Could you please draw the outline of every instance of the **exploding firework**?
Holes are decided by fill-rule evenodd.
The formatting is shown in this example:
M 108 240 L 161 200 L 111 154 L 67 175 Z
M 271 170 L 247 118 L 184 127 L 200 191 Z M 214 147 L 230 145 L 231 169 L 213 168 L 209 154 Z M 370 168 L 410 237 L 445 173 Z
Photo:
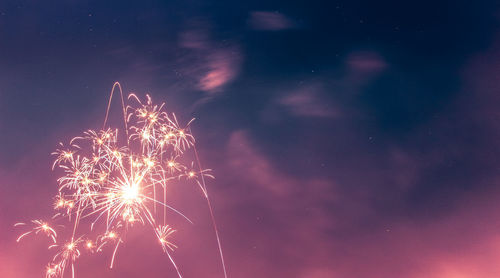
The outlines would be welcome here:
M 208 169 L 201 168 L 195 146 L 195 139 L 190 131 L 191 120 L 187 125 L 181 126 L 174 113 L 167 113 L 164 108 L 164 104 L 154 105 L 148 94 L 143 102 L 134 94 L 130 93 L 126 107 L 120 83 L 115 83 L 112 88 L 102 130 L 88 130 L 81 136 L 73 138 L 67 145 L 60 143 L 60 147 L 52 154 L 56 157 L 52 169 L 62 169 L 63 175 L 57 180 L 59 189 L 54 201 L 55 214 L 52 221 L 69 220 L 71 224 L 71 237 L 63 244 L 58 243 L 56 230 L 43 220 L 31 220 L 32 229 L 19 235 L 18 242 L 29 234 L 44 234 L 52 240 L 52 245 L 48 248 L 58 250 L 46 268 L 46 278 L 63 277 L 69 266 L 73 277 L 75 277 L 75 264 L 85 248 L 91 254 L 101 252 L 108 247 L 112 254 L 110 266 L 112 268 L 119 245 L 123 242 L 123 235 L 136 224 L 149 226 L 180 277 L 182 276 L 171 254 L 177 246 L 172 241 L 175 231 L 166 221 L 167 212 L 171 211 L 191 222 L 184 214 L 167 204 L 167 185 L 174 180 L 188 180 L 196 182 L 207 201 L 219 248 L 225 278 L 227 277 L 218 234 L 205 183 L 205 177 L 213 177 Z M 116 88 L 120 90 L 123 112 L 124 132 L 106 127 L 111 101 Z M 81 234 L 82 219 L 89 219 L 91 235 Z M 186 164 L 184 154 L 192 148 L 195 160 Z M 29 226 L 24 223 L 18 223 L 14 226 Z M 101 231 L 93 227 L 102 227 Z

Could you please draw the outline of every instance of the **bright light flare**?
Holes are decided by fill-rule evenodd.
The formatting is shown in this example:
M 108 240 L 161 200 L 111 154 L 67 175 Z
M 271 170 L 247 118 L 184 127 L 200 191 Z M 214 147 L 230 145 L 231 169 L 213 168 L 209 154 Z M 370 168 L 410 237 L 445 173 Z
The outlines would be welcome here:
M 124 185 L 122 189 L 122 193 L 121 195 L 125 203 L 129 204 L 135 202 L 139 202 L 139 186 L 135 184 L 131 184 L 133 185 Z

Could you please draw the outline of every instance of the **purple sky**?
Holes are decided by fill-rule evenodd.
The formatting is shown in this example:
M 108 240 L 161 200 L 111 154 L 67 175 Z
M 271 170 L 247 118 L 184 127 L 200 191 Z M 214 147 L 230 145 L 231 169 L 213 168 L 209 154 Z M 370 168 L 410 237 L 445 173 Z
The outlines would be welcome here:
M 498 8 L 489 3 L 471 5 L 459 2 L 452 6 L 428 2 L 406 8 L 400 3 L 384 2 L 376 7 L 364 1 L 323 4 L 316 1 L 244 1 L 238 4 L 225 1 L 190 1 L 180 4 L 151 1 L 114 5 L 91 1 L 60 1 L 52 8 L 33 1 L 7 1 L 0 9 L 0 277 L 41 278 L 52 253 L 46 248 L 50 240 L 43 236 L 31 236 L 18 243 L 14 242 L 21 230 L 12 224 L 33 219 L 50 219 L 59 171 L 51 171 L 51 151 L 86 130 L 100 128 L 112 82 L 121 81 L 125 92 L 150 93 L 155 102 L 167 102 L 167 110 L 176 113 L 183 124 L 196 117 L 192 126 L 203 167 L 213 169 L 216 179 L 207 182 L 221 236 L 229 277 L 366 278 L 479 278 L 500 277 L 500 202 L 500 33 L 498 27 Z M 184 277 L 223 277 L 207 204 L 196 185 L 186 184 L 174 189 L 172 202 L 195 221 L 194 225 L 175 219 L 177 250 L 173 253 Z M 119 249 L 115 268 L 109 269 L 110 251 L 83 257 L 76 264 L 77 277 L 177 277 L 149 228 L 137 226 L 128 233 L 126 243 Z M 119 110 L 118 102 L 113 103 L 114 118 Z

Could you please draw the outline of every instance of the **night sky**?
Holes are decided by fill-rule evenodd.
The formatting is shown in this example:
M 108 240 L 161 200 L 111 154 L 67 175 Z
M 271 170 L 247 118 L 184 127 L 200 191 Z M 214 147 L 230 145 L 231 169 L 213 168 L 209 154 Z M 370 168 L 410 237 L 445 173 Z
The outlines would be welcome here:
M 30 237 L 16 244 L 20 230 L 12 225 L 34 219 L 50 219 L 60 171 L 52 171 L 52 150 L 88 129 L 101 128 L 112 83 L 119 80 L 126 93 L 150 94 L 155 102 L 162 102 L 184 123 L 195 117 L 192 127 L 203 167 L 212 169 L 216 179 L 207 182 L 221 236 L 229 278 L 282 277 L 323 278 L 500 278 L 500 137 L 500 6 L 492 1 L 226 1 L 82 1 L 0 1 L 0 276 L 21 278 L 44 277 L 44 270 L 51 257 L 46 236 Z M 177 206 L 196 223 L 177 222 L 175 258 L 184 277 L 223 277 L 209 213 L 201 192 L 196 186 L 187 185 L 175 192 Z M 108 269 L 110 252 L 80 258 L 76 265 L 76 277 L 178 277 L 148 228 L 133 227 L 119 251 L 114 269 Z M 119 101 L 112 102 L 112 118 L 120 118 Z

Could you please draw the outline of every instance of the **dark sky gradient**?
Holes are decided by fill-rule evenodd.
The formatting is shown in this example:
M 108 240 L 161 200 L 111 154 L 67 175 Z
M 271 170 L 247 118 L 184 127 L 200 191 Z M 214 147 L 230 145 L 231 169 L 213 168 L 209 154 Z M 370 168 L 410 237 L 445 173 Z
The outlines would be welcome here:
M 213 169 L 216 178 L 208 183 L 220 229 L 229 277 L 366 278 L 500 278 L 500 129 L 500 7 L 493 1 L 226 1 L 5 1 L 0 2 L 0 277 L 43 277 L 44 267 L 50 259 L 46 237 L 30 237 L 16 245 L 19 230 L 12 227 L 15 222 L 51 217 L 52 196 L 56 194 L 58 172 L 51 171 L 52 159 L 50 155 L 60 141 L 66 141 L 88 129 L 100 129 L 110 88 L 114 81 L 120 81 L 126 92 L 150 93 L 155 102 L 166 101 L 168 110 L 175 112 L 183 123 L 196 116 L 193 128 L 204 167 Z M 206 203 L 196 186 L 174 189 L 174 204 L 196 221 L 194 226 L 178 220 L 174 255 L 185 277 L 223 277 Z M 77 264 L 77 277 L 177 277 L 148 228 L 136 228 L 127 235 L 127 243 L 119 250 L 115 269 L 108 270 L 109 252 L 81 259 Z M 119 118 L 119 102 L 115 102 L 113 118 Z

